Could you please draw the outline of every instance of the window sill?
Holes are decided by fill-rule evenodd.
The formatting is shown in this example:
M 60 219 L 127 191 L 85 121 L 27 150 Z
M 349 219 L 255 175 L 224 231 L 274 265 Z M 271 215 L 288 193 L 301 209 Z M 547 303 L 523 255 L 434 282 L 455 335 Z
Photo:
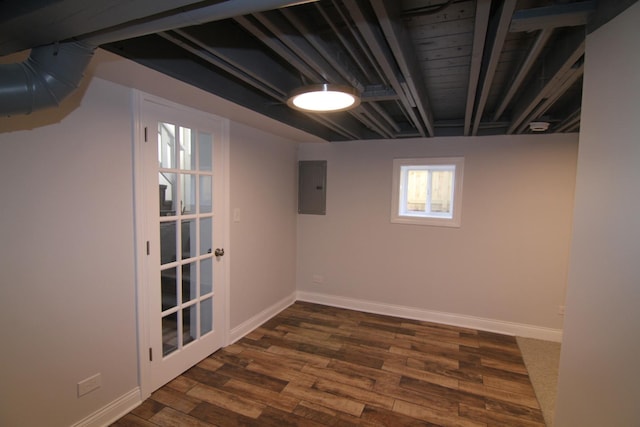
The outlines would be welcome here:
M 400 216 L 391 218 L 391 223 L 400 224 L 410 225 L 431 226 L 443 227 L 456 228 L 460 228 L 460 221 L 456 221 L 455 219 L 441 218 L 429 218 L 421 217 Z

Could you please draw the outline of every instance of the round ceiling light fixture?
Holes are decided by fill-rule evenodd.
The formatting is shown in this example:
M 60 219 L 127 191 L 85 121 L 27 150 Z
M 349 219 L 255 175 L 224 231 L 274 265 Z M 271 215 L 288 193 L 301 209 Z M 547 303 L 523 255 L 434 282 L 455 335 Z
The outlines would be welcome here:
M 287 103 L 291 108 L 307 112 L 337 112 L 346 110 L 357 107 L 360 103 L 360 97 L 358 91 L 354 88 L 348 86 L 325 83 L 306 86 L 300 88 L 293 91 L 289 96 Z
M 533 132 L 543 132 L 549 129 L 550 124 L 549 122 L 541 121 L 535 121 L 529 123 L 529 129 Z

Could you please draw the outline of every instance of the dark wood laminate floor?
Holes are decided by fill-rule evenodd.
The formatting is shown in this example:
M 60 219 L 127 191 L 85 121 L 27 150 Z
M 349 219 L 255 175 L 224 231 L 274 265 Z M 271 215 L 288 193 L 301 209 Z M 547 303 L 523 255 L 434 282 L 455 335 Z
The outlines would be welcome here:
M 213 354 L 156 392 L 140 406 L 116 422 L 114 426 L 453 426 L 544 426 L 544 421 L 515 338 L 487 332 L 354 311 L 301 302 L 297 302 L 238 342 Z

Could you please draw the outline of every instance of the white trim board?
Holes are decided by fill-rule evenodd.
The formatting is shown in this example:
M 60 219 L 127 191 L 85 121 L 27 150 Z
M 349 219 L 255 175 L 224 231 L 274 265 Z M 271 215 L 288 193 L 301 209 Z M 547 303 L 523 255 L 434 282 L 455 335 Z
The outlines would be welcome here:
M 275 316 L 282 311 L 291 305 L 296 302 L 296 293 L 293 293 L 269 307 L 229 331 L 229 345 L 234 343 Z
M 517 323 L 491 319 L 434 311 L 411 307 L 376 302 L 331 295 L 302 291 L 298 291 L 296 300 L 367 312 L 416 320 L 426 321 L 510 335 L 556 342 L 562 342 L 562 330 Z
M 100 427 L 109 425 L 128 413 L 142 403 L 141 392 L 140 388 L 136 386 L 136 388 L 126 393 L 112 402 L 81 420 L 71 426 L 73 427 Z

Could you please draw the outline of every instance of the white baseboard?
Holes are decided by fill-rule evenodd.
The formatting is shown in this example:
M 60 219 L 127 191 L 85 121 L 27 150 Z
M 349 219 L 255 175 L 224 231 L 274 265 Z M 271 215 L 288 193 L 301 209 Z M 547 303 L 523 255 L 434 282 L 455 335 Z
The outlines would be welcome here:
M 291 305 L 296 301 L 296 293 L 294 293 L 289 296 L 272 305 L 231 330 L 229 334 L 229 344 L 232 344 L 240 339 Z
M 558 342 L 562 342 L 562 330 L 504 321 L 436 311 L 356 299 L 331 295 L 301 291 L 297 291 L 297 300 L 356 310 L 373 313 L 400 317 L 417 320 L 433 322 L 516 336 Z
M 107 426 L 114 422 L 138 406 L 142 403 L 140 388 L 137 387 L 119 398 L 73 425 L 72 427 L 102 427 Z

